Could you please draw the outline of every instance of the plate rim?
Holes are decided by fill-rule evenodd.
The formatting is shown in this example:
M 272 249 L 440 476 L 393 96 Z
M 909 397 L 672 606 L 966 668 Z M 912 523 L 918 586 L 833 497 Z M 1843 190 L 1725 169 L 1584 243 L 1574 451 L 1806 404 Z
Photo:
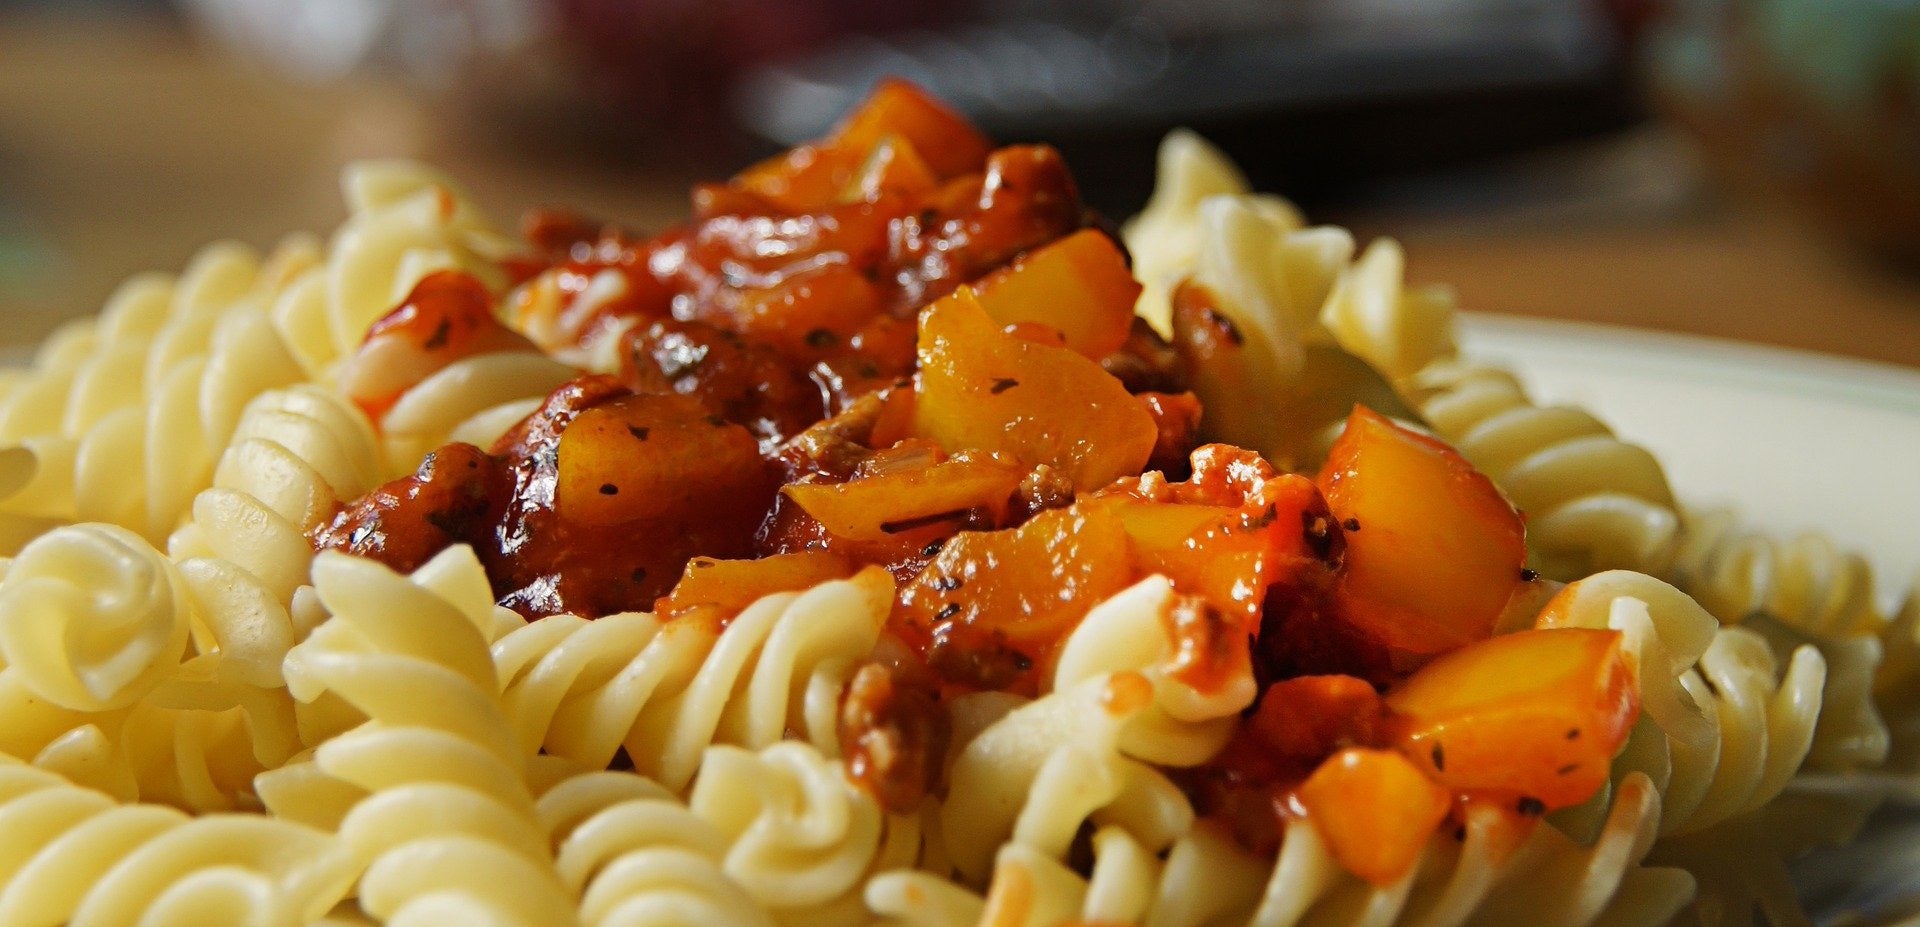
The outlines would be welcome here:
M 1920 416 L 1920 369 L 1860 358 L 1722 337 L 1653 329 L 1607 323 L 1479 311 L 1458 312 L 1461 340 L 1469 355 L 1487 349 L 1504 340 L 1525 341 L 1530 352 L 1543 343 L 1551 350 L 1570 350 L 1589 357 L 1601 353 L 1625 369 L 1638 369 L 1706 384 L 1731 385 L 1853 403 Z M 1674 363 L 1681 358 L 1699 363 Z

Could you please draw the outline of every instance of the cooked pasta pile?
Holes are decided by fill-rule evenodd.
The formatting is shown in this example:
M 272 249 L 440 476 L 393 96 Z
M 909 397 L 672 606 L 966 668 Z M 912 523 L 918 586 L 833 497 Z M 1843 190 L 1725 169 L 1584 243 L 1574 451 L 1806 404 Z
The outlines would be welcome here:
M 410 163 L 359 164 L 345 178 L 350 218 L 328 243 L 293 237 L 265 257 L 231 243 L 207 248 L 179 278 L 139 277 L 0 384 L 0 896 L 4 925 L 529 924 L 1263 925 L 1797 923 L 1785 861 L 1853 834 L 1889 783 L 1920 768 L 1920 598 L 1885 614 L 1863 560 L 1817 536 L 1778 541 L 1676 502 L 1658 462 L 1581 409 L 1536 404 L 1512 375 L 1458 357 L 1450 294 L 1406 285 L 1399 246 L 1310 225 L 1189 133 L 1165 141 L 1155 197 L 1117 238 L 1084 206 L 1060 156 L 1045 146 L 1000 147 L 908 84 L 886 83 L 830 136 L 695 191 L 689 224 L 648 237 L 557 212 L 533 215 L 519 238 L 497 232 L 445 177 Z

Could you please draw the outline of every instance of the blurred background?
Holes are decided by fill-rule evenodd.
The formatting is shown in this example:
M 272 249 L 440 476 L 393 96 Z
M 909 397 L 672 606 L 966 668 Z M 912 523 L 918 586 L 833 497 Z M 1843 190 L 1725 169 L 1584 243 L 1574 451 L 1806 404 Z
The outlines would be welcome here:
M 907 75 L 966 110 L 1002 140 L 1049 140 L 1064 149 L 1089 199 L 1119 219 L 1145 201 L 1159 135 L 1188 124 L 1227 148 L 1262 187 L 1295 198 L 1314 218 L 1403 239 L 1414 280 L 1453 283 L 1467 308 L 1696 332 L 1920 366 L 1920 0 L 397 0 L 0 0 L 0 342 L 32 342 L 66 318 L 93 311 L 120 278 L 144 268 L 177 269 L 202 243 L 227 236 L 265 246 L 290 229 L 331 230 L 342 216 L 335 174 L 353 158 L 400 155 L 429 159 L 457 175 L 504 224 L 532 206 L 563 205 L 648 230 L 684 216 L 686 187 L 821 131 L 883 74 Z

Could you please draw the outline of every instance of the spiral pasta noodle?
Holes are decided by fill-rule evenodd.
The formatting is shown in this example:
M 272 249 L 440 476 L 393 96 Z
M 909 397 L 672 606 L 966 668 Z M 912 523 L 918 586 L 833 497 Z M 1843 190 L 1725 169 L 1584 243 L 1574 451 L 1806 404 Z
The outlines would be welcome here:
M 865 924 L 869 918 L 861 893 L 871 873 L 916 865 L 921 860 L 921 828 L 918 814 L 886 814 L 872 796 L 849 779 L 841 765 L 802 742 L 783 741 L 754 752 L 720 744 L 708 749 L 689 799 L 689 808 L 727 841 L 721 868 L 757 902 L 771 911 L 776 922 L 807 924 Z
M 321 387 L 304 384 L 265 393 L 249 404 L 213 476 L 212 485 L 195 497 L 191 521 L 169 540 L 170 553 L 177 559 L 217 557 L 241 569 L 284 606 L 292 602 L 295 591 L 306 582 L 313 553 L 305 534 L 342 504 L 376 486 L 381 476 L 380 450 L 371 427 L 357 408 Z
M 355 893 L 360 909 L 390 925 L 447 923 L 452 918 L 479 919 L 492 923 L 543 925 L 570 921 L 574 902 L 556 873 L 527 782 L 527 759 L 515 741 L 497 702 L 487 634 L 470 614 L 428 588 L 375 563 L 329 552 L 314 563 L 315 590 L 333 616 L 288 655 L 288 682 L 296 697 L 306 700 L 331 692 L 363 713 L 368 721 L 319 745 L 312 753 L 312 770 L 364 793 L 340 819 L 338 837 L 360 872 Z M 457 562 L 474 559 L 466 548 L 453 548 L 436 560 Z M 289 786 L 316 775 L 304 771 L 286 773 Z M 279 796 L 289 804 L 300 796 L 291 788 Z
M 57 529 L 29 544 L 12 563 L 0 583 L 0 654 L 5 654 L 6 673 L 50 704 L 75 711 L 98 712 L 127 707 L 154 689 L 184 658 L 192 615 L 184 581 L 173 564 L 133 533 L 115 526 L 90 524 Z
M 1123 236 L 1135 262 L 1135 274 L 1144 287 L 1138 302 L 1138 313 L 1163 333 L 1171 331 L 1171 291 L 1187 275 L 1204 252 L 1200 231 L 1200 207 L 1203 202 L 1219 196 L 1244 197 L 1245 205 L 1258 220 L 1276 229 L 1291 231 L 1304 228 L 1305 222 L 1296 208 L 1277 196 L 1249 195 L 1249 186 L 1238 168 L 1224 155 L 1191 131 L 1175 130 L 1159 146 L 1153 195 L 1144 209 L 1124 225 Z
M 929 873 L 891 872 L 875 877 L 867 887 L 868 905 L 894 925 L 921 927 L 986 923 L 1046 927 L 1069 923 L 1156 925 L 1250 924 L 1258 927 L 1333 924 L 1385 927 L 1396 924 L 1452 925 L 1516 921 L 1557 925 L 1666 923 L 1692 895 L 1693 878 L 1683 871 L 1642 865 L 1660 818 L 1658 793 L 1643 775 L 1624 779 L 1616 801 L 1595 842 L 1582 845 L 1548 826 L 1536 827 L 1518 848 L 1503 848 L 1491 813 L 1470 814 L 1461 839 L 1437 835 L 1418 866 L 1397 884 L 1377 888 L 1343 872 L 1307 820 L 1288 824 L 1277 861 L 1260 861 L 1209 829 L 1197 827 L 1179 836 L 1163 859 L 1120 826 L 1106 826 L 1094 832 L 1092 867 L 1086 876 L 1030 846 L 1011 842 L 999 850 L 984 897 Z
M 1920 720 L 1915 719 L 1920 706 L 1920 574 L 1916 576 L 1908 591 L 1904 603 L 1884 629 L 1881 636 L 1884 647 L 1883 661 L 1876 669 L 1873 685 L 1873 695 L 1880 712 L 1889 722 L 1890 746 L 1888 766 L 1907 773 L 1920 771 Z
M 38 465 L 32 482 L 0 504 L 12 512 L 61 520 L 103 521 L 127 526 L 154 540 L 162 539 L 201 482 L 248 398 L 264 389 L 292 381 L 298 370 L 271 330 L 265 308 L 276 294 L 317 260 L 312 242 L 296 237 L 264 260 L 242 245 L 213 245 L 198 255 L 176 285 L 151 278 L 137 279 L 116 296 L 95 332 L 91 351 L 73 363 L 42 368 L 36 383 L 13 396 L 11 401 L 41 403 L 48 411 L 43 422 L 18 421 L 1 440 L 33 451 Z M 139 479 L 127 479 L 128 460 L 142 460 Z
M 317 920 L 339 900 L 351 879 L 329 834 L 299 825 L 254 815 L 208 815 L 193 818 L 170 807 L 146 804 L 123 805 L 98 792 L 74 786 L 58 776 L 0 758 L 0 922 L 21 927 L 43 927 L 139 924 L 148 927 L 229 924 L 256 927 Z
M 838 756 L 837 715 L 839 700 L 857 664 L 874 646 L 890 607 L 893 585 L 886 572 L 871 568 L 848 580 L 824 583 L 806 591 L 768 596 L 748 607 L 716 634 L 713 622 L 689 617 L 665 623 L 647 614 L 617 615 L 590 621 L 570 616 L 543 617 L 502 638 L 493 647 L 503 704 L 523 746 L 573 760 L 586 767 L 605 767 L 623 745 L 640 771 L 677 790 L 690 782 L 709 743 L 726 743 L 756 749 L 774 743 L 792 729 L 828 756 Z
M 1233 654 L 1228 672 L 1201 689 L 1169 671 L 1182 645 L 1166 617 L 1174 605 L 1175 594 L 1172 582 L 1162 576 L 1151 576 L 1095 606 L 1069 636 L 1058 658 L 1052 685 L 1057 692 L 1102 675 L 1121 672 L 1136 673 L 1153 685 L 1152 703 L 1130 718 L 1119 733 L 1118 749 L 1127 756 L 1164 766 L 1193 766 L 1212 758 L 1231 734 L 1241 712 L 1253 703 L 1257 690 L 1249 656 L 1236 638 L 1228 642 Z
M 362 161 L 347 166 L 341 184 L 351 215 L 330 239 L 325 264 L 296 282 L 271 310 L 275 328 L 311 379 L 324 379 L 336 363 L 359 346 L 370 325 L 398 305 L 422 278 L 436 270 L 457 269 L 469 272 L 496 289 L 505 282 L 496 260 L 512 248 L 511 242 L 492 228 L 471 201 L 449 178 L 426 166 L 409 161 Z
M 343 182 L 353 212 L 324 255 L 309 238 L 292 238 L 264 261 L 242 246 L 222 243 L 202 251 L 176 285 L 154 277 L 135 278 L 113 298 L 99 324 L 77 328 L 45 353 L 29 382 L 17 384 L 0 402 L 0 446 L 22 446 L 35 456 L 33 479 L 0 503 L 0 534 L 24 540 L 58 521 L 101 521 L 129 527 L 157 543 L 174 530 L 209 479 L 248 402 L 265 391 L 327 376 L 333 364 L 359 344 L 369 325 L 392 308 L 421 277 L 435 270 L 457 266 L 497 285 L 503 281 L 493 261 L 511 247 L 442 176 L 415 164 L 379 161 L 351 166 Z M 528 372 L 524 362 L 495 379 Z M 137 478 L 128 479 L 127 462 L 138 461 Z
M 144 659 L 137 683 L 108 701 L 85 701 L 70 679 L 64 692 L 52 692 L 44 680 L 37 689 L 69 713 L 24 704 L 8 718 L 23 720 L 8 748 L 122 798 L 164 801 L 199 810 L 221 810 L 252 804 L 252 776 L 281 763 L 299 748 L 293 706 L 285 691 L 280 661 L 307 629 L 294 620 L 295 591 L 306 582 L 312 552 L 303 533 L 342 500 L 370 488 L 377 472 L 372 434 L 357 411 L 317 386 L 270 391 L 247 406 L 210 487 L 197 502 L 201 518 L 174 539 L 172 562 L 124 528 L 91 524 L 57 529 L 28 546 L 11 581 L 0 584 L 0 596 L 14 599 L 2 612 L 28 616 L 44 650 L 63 623 L 45 620 L 60 601 L 72 601 L 49 568 L 86 578 L 91 600 L 127 613 L 87 618 L 90 635 L 75 641 L 98 650 L 114 638 L 113 629 L 154 625 L 168 635 L 164 658 Z M 74 662 L 38 653 L 17 662 L 43 675 Z M 148 587 L 144 620 L 129 611 L 142 602 L 126 585 Z M 129 651 L 96 667 L 95 676 L 140 655 Z M 122 584 L 100 583 L 100 576 L 126 576 Z
M 389 477 L 413 472 L 423 458 L 434 449 L 455 441 L 487 448 L 516 423 L 534 411 L 552 390 L 575 377 L 578 371 L 537 351 L 500 351 L 459 359 L 405 390 L 380 421 Z
M 1890 618 L 1880 612 L 1872 570 L 1859 554 L 1844 550 L 1823 534 L 1809 532 L 1784 540 L 1741 529 L 1731 510 L 1711 509 L 1687 513 L 1680 551 L 1673 570 L 1675 582 L 1725 623 L 1749 623 L 1781 646 L 1810 642 L 1819 648 L 1829 664 L 1829 681 L 1810 762 L 1822 768 L 1841 769 L 1876 766 L 1885 760 L 1889 747 L 1889 732 L 1872 699 L 1873 679 L 1888 643 L 1881 638 Z
M 1675 923 L 1804 923 L 1807 917 L 1801 906 L 1790 863 L 1823 846 L 1835 846 L 1854 841 L 1885 796 L 1875 789 L 1823 790 L 1791 788 L 1763 808 L 1704 830 L 1659 841 L 1649 858 L 1660 865 L 1681 867 L 1698 878 L 1698 896 L 1690 913 Z
M 0 583 L 0 652 L 8 655 L 0 675 L 0 716 L 7 719 L 0 749 L 125 800 L 158 801 L 196 810 L 228 810 L 247 803 L 252 775 L 293 752 L 291 712 L 274 698 L 215 691 L 207 674 L 223 659 L 244 662 L 250 629 L 240 628 L 254 612 L 225 597 L 200 564 L 175 565 L 131 531 L 111 525 L 85 524 L 57 528 L 29 544 Z
M 1084 821 L 1122 825 L 1157 852 L 1193 825 L 1193 811 L 1176 785 L 1149 764 L 1122 754 L 1119 744 L 1130 723 L 1156 705 L 1153 683 L 1141 674 L 1127 671 L 1097 675 L 1009 710 L 960 748 L 948 771 L 949 796 L 941 811 L 941 831 L 946 853 L 962 878 L 980 883 L 989 875 L 995 850 L 1004 844 L 1023 845 L 1056 859 L 1062 858 Z
M 1567 580 L 1615 568 L 1659 575 L 1669 568 L 1678 541 L 1679 517 L 1662 468 L 1646 450 L 1622 441 L 1590 414 L 1571 406 L 1536 406 L 1513 378 L 1503 372 L 1443 363 L 1418 374 L 1418 409 L 1433 429 L 1498 484 L 1528 517 L 1528 541 L 1534 566 L 1544 575 Z
M 1643 716 L 1614 765 L 1616 770 L 1642 770 L 1660 787 L 1663 800 L 1662 836 L 1696 831 L 1756 810 L 1778 796 L 1799 769 L 1812 744 L 1826 677 L 1826 663 L 1814 646 L 1795 648 L 1785 667 L 1779 667 L 1767 642 L 1753 631 L 1722 626 L 1682 592 L 1654 578 L 1621 570 L 1592 576 L 1563 590 L 1542 617 L 1542 626 L 1608 628 L 1621 631 L 1638 662 Z

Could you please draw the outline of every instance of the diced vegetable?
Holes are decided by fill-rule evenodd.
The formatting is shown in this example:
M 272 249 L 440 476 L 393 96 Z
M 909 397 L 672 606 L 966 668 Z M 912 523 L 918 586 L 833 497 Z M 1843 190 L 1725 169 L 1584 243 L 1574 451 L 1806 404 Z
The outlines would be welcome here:
M 1309 548 L 1302 530 L 1302 516 L 1318 500 L 1313 485 L 1302 477 L 1282 477 L 1264 505 L 1234 507 L 1180 503 L 1116 502 L 1116 512 L 1127 529 L 1143 572 L 1166 574 L 1180 591 L 1205 598 L 1231 615 L 1242 630 L 1252 632 L 1269 586 L 1317 558 Z
M 910 82 L 890 78 L 880 83 L 858 109 L 849 115 L 835 131 L 830 141 L 834 144 L 862 152 L 872 151 L 891 135 L 907 141 L 942 180 L 979 170 L 991 148 L 991 142 L 964 118 Z
M 735 176 L 732 186 L 750 195 L 751 200 L 712 192 L 696 203 L 703 214 L 728 211 L 728 207 L 751 209 L 768 207 L 791 214 L 805 214 L 823 210 L 838 202 L 853 180 L 868 152 L 828 142 L 800 146 L 752 166 Z
M 667 517 L 692 518 L 711 500 L 758 493 L 767 478 L 755 440 L 746 430 L 708 413 L 697 401 L 678 395 L 642 394 L 617 398 L 582 411 L 562 432 L 558 448 L 558 475 L 553 507 L 562 518 L 578 523 L 606 526 Z
M 1304 571 L 1325 572 L 1333 553 L 1329 517 L 1315 485 L 1303 476 L 1279 473 L 1252 451 L 1211 444 L 1192 453 L 1192 477 L 1186 482 L 1168 483 L 1156 473 L 1121 483 L 1097 495 L 1110 504 L 1127 529 L 1142 571 L 1167 575 L 1183 593 L 1204 597 L 1234 619 L 1243 632 L 1253 633 L 1270 589 L 1278 583 L 1294 585 Z
M 1159 436 L 1153 417 L 1115 379 L 1094 362 L 1070 350 L 1036 343 L 1003 333 L 969 291 L 962 290 L 930 307 L 922 314 L 919 347 L 921 381 L 914 416 L 914 434 L 936 441 L 951 453 L 969 449 L 1004 454 L 1031 465 L 1048 465 L 1068 474 L 1076 490 L 1087 491 L 1143 469 Z
M 839 198 L 844 202 L 875 202 L 885 197 L 926 195 L 938 187 L 940 180 L 911 143 L 899 136 L 888 136 L 872 149 L 848 188 Z
M 1522 521 L 1496 487 L 1447 445 L 1404 428 L 1363 407 L 1356 407 L 1317 480 L 1332 513 L 1344 531 L 1346 553 L 1335 591 L 1336 615 L 1357 638 L 1386 647 L 1397 670 L 1489 635 L 1519 581 L 1526 554 Z
M 841 483 L 790 483 L 781 490 L 833 535 L 859 541 L 883 541 L 910 529 L 941 521 L 958 522 L 973 509 L 986 509 L 998 520 L 1025 474 L 1019 467 L 989 459 L 946 460 L 923 468 L 905 469 Z
M 701 607 L 714 607 L 727 616 L 736 614 L 760 598 L 777 593 L 804 590 L 820 583 L 853 575 L 857 568 L 843 557 L 827 551 L 803 551 L 751 560 L 725 560 L 703 557 L 692 559 L 670 594 L 658 603 L 655 610 L 663 617 L 678 617 Z
M 796 214 L 816 212 L 849 200 L 871 202 L 887 192 L 903 192 L 902 183 L 916 189 L 982 169 L 991 148 L 990 142 L 965 120 L 906 81 L 884 81 L 827 139 L 801 146 L 745 170 L 735 177 L 733 185 L 780 209 Z M 711 208 L 722 198 L 710 193 L 705 205 Z
M 1269 685 L 1251 721 L 1252 733 L 1277 753 L 1314 763 L 1346 747 L 1383 745 L 1387 731 L 1385 703 L 1373 686 L 1365 680 L 1345 675 L 1300 676 Z
M 1125 529 L 1104 506 L 1084 504 L 1042 512 L 1018 528 L 991 532 L 963 532 L 948 540 L 924 571 L 902 591 L 896 617 L 905 623 L 903 636 L 925 642 L 964 629 L 975 635 L 997 635 L 1016 648 L 1037 668 L 1093 605 L 1126 587 L 1136 578 Z
M 793 277 L 772 288 L 743 294 L 738 311 L 741 330 L 782 348 L 789 355 L 799 357 L 819 350 L 822 345 L 838 344 L 857 331 L 879 311 L 884 299 L 878 286 L 858 269 L 842 264 L 832 264 L 818 270 Z
M 1504 792 L 1539 812 L 1568 807 L 1589 799 L 1607 779 L 1611 763 L 1638 715 L 1638 688 L 1617 631 L 1559 628 L 1522 631 L 1471 644 L 1438 658 L 1388 693 L 1387 704 L 1397 715 L 1397 746 L 1437 781 L 1457 790 Z
M 1104 232 L 1086 228 L 1025 255 L 971 285 L 977 300 L 992 318 L 1003 325 L 1034 321 L 1054 328 L 1065 336 L 1067 346 L 1096 361 L 1116 351 L 1127 339 L 1141 287 L 1133 278 L 1125 257 Z
M 1450 808 L 1451 796 L 1400 755 L 1391 751 L 1348 748 L 1328 759 L 1296 791 L 1296 797 L 1337 861 L 1348 871 L 1379 887 L 1393 884 L 1409 874 L 1427 843 Z

